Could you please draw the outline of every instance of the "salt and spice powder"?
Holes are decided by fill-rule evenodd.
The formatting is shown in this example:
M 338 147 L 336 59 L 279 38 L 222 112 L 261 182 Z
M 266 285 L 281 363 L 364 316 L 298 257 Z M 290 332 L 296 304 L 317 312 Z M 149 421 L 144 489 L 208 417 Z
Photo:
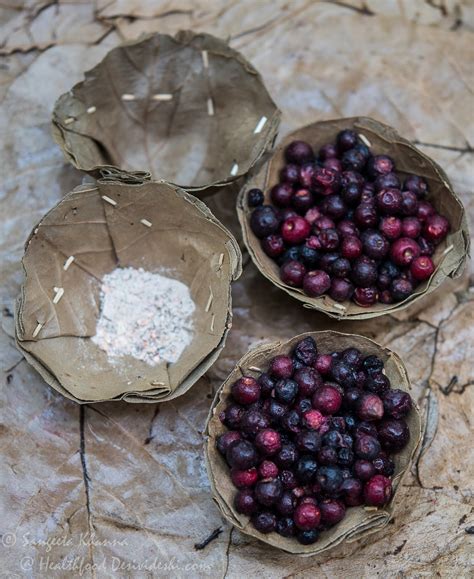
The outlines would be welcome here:
M 125 356 L 131 356 L 152 366 L 165 362 L 175 363 L 192 340 L 193 330 L 193 322 L 192 317 L 195 307 L 188 288 L 184 283 L 157 273 L 152 273 L 144 270 L 128 267 L 118 268 L 103 277 L 101 289 L 101 307 L 95 335 L 91 338 L 96 345 L 107 353 L 108 357 L 112 360 Z

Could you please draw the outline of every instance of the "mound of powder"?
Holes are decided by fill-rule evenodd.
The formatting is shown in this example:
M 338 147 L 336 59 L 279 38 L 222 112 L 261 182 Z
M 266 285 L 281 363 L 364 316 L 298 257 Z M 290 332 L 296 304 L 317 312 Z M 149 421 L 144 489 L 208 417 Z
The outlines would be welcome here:
M 118 268 L 103 277 L 101 289 L 101 304 L 100 315 L 96 328 L 96 335 L 91 338 L 111 359 L 127 356 L 131 356 L 152 366 L 164 361 L 173 363 L 178 360 L 186 346 L 191 342 L 193 329 L 192 316 L 195 306 L 187 286 L 180 281 L 141 269 L 129 268 Z

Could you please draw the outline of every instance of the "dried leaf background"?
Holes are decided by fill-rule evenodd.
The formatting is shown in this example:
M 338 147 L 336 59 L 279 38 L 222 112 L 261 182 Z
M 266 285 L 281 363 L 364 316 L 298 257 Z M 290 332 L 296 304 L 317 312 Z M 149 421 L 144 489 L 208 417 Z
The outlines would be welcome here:
M 474 299 L 467 277 L 442 289 L 406 311 L 372 321 L 337 324 L 337 330 L 363 333 L 398 352 L 406 363 L 417 398 L 428 417 L 421 455 L 401 490 L 393 524 L 365 544 L 347 545 L 317 558 L 299 559 L 265 547 L 224 525 L 211 500 L 203 463 L 201 435 L 213 390 L 249 346 L 262 339 L 287 338 L 296 333 L 335 325 L 322 315 L 306 311 L 263 279 L 250 264 L 234 289 L 234 323 L 226 350 L 206 378 L 178 401 L 159 406 L 110 404 L 81 408 L 49 390 L 13 347 L 11 310 L 21 279 L 22 245 L 33 225 L 64 193 L 80 183 L 83 176 L 65 164 L 49 133 L 50 112 L 55 100 L 121 40 L 154 30 L 169 32 L 188 27 L 231 37 L 231 46 L 242 51 L 264 76 L 269 90 L 284 114 L 281 133 L 316 119 L 362 114 L 381 119 L 415 142 L 444 167 L 472 218 L 474 120 L 472 116 L 474 11 L 471 2 L 374 1 L 360 2 L 260 1 L 257 10 L 254 2 L 121 1 L 32 3 L 10 1 L 2 4 L 1 114 L 0 119 L 2 180 L 0 254 L 3 310 L 0 354 L 2 373 L 2 536 L 1 557 L 8 577 L 66 576 L 67 571 L 40 572 L 41 559 L 59 563 L 73 557 L 83 558 L 83 565 L 106 561 L 106 569 L 85 570 L 83 576 L 147 576 L 147 571 L 113 571 L 113 556 L 125 563 L 158 561 L 171 567 L 148 572 L 148 576 L 165 577 L 329 577 L 418 576 L 466 577 L 470 574 L 469 530 L 474 524 L 470 505 L 473 461 L 470 429 L 474 393 L 472 376 Z M 86 34 L 48 19 L 41 35 L 32 33 L 45 11 L 60 15 L 75 10 L 77 26 L 102 32 Z M 210 202 L 226 223 L 232 222 L 233 201 L 217 197 Z M 124 546 L 80 544 L 80 533 L 95 532 L 96 541 L 119 539 Z M 203 550 L 196 551 L 193 545 L 221 526 L 223 532 Z M 64 537 L 72 540 L 71 546 L 34 546 L 31 542 Z M 23 557 L 32 557 L 33 571 L 20 568 Z M 18 534 L 12 546 L 9 532 Z M 184 569 L 193 564 L 207 567 Z

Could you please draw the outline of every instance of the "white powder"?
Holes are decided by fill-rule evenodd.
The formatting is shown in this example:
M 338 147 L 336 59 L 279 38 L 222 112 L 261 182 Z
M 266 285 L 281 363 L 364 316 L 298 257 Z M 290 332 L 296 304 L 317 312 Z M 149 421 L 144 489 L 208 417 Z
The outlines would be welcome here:
M 193 329 L 192 316 L 195 306 L 187 286 L 180 281 L 141 269 L 129 268 L 118 268 L 103 277 L 101 289 L 101 306 L 100 315 L 96 328 L 96 335 L 91 338 L 112 359 L 127 356 L 131 356 L 152 366 L 164 361 L 176 362 L 187 345 L 191 342 Z

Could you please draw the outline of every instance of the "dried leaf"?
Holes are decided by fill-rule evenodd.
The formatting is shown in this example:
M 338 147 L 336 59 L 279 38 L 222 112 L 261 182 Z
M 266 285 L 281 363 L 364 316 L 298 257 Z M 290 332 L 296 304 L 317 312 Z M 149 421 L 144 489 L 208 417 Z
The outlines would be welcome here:
M 271 155 L 267 163 L 262 163 L 246 188 L 241 191 L 237 205 L 238 216 L 243 230 L 244 241 L 255 264 L 265 277 L 309 308 L 320 310 L 332 317 L 340 319 L 366 319 L 398 311 L 410 305 L 423 296 L 432 292 L 447 278 L 461 275 L 469 253 L 469 236 L 464 208 L 460 200 L 452 188 L 444 172 L 437 164 L 402 137 L 392 128 L 369 118 L 357 117 L 317 122 L 297 130 L 287 135 Z M 352 128 L 365 137 L 377 153 L 389 155 L 395 159 L 398 173 L 404 176 L 408 174 L 416 174 L 424 177 L 430 188 L 428 198 L 439 212 L 448 217 L 452 229 L 446 240 L 437 246 L 434 256 L 436 270 L 430 279 L 420 284 L 409 298 L 399 303 L 388 305 L 379 303 L 370 308 L 363 308 L 350 301 L 340 305 L 327 295 L 316 298 L 308 297 L 302 289 L 292 288 L 281 281 L 277 264 L 265 254 L 261 247 L 260 241 L 252 232 L 249 225 L 250 209 L 247 204 L 246 192 L 249 188 L 257 187 L 265 191 L 268 200 L 271 185 L 277 182 L 279 172 L 284 163 L 284 149 L 291 140 L 300 139 L 310 142 L 317 151 L 323 144 L 333 141 L 338 131 L 344 128 Z
M 174 36 L 156 34 L 139 41 L 113 49 L 98 66 L 85 74 L 86 79 L 58 99 L 53 115 L 54 136 L 67 158 L 75 167 L 93 174 L 105 166 L 116 166 L 127 171 L 148 170 L 157 178 L 161 178 L 202 194 L 206 189 L 231 183 L 246 173 L 273 142 L 279 123 L 280 114 L 264 86 L 260 76 L 246 60 L 224 42 L 212 36 L 183 31 Z
M 213 363 L 222 349 L 231 323 L 230 283 L 240 275 L 240 252 L 234 239 L 203 203 L 185 192 L 165 183 L 148 183 L 141 180 L 144 176 L 111 174 L 94 185 L 77 187 L 43 218 L 28 240 L 23 261 L 25 280 L 17 306 L 16 329 L 17 343 L 27 359 L 53 387 L 66 396 L 80 402 L 123 398 L 130 401 L 171 399 L 184 393 Z M 112 366 L 105 353 L 88 338 L 94 335 L 98 317 L 101 278 L 117 267 L 140 267 L 152 271 L 162 268 L 173 271 L 176 278 L 188 285 L 196 306 L 195 339 L 175 364 L 160 363 L 152 368 L 143 362 L 131 359 Z M 54 287 L 64 290 L 61 299 L 55 302 Z
M 208 470 L 214 498 L 225 518 L 243 532 L 259 539 L 264 542 L 290 553 L 307 556 L 321 553 L 343 542 L 351 542 L 362 538 L 383 528 L 389 521 L 396 503 L 398 486 L 414 455 L 421 438 L 421 422 L 418 406 L 411 412 L 407 419 L 411 435 L 410 442 L 404 450 L 395 456 L 395 473 L 393 481 L 394 492 L 390 503 L 382 509 L 367 511 L 363 506 L 349 509 L 344 520 L 332 530 L 324 533 L 316 544 L 305 546 L 300 544 L 291 538 L 285 538 L 273 533 L 265 535 L 253 528 L 248 517 L 238 514 L 233 505 L 235 489 L 230 479 L 228 466 L 216 447 L 216 438 L 227 429 L 218 418 L 228 401 L 232 384 L 242 375 L 254 375 L 256 371 L 251 368 L 266 368 L 271 358 L 276 355 L 289 353 L 298 341 L 310 335 L 317 341 L 319 352 L 326 353 L 351 347 L 357 347 L 366 355 L 376 354 L 384 361 L 386 374 L 392 383 L 402 390 L 409 391 L 411 387 L 405 367 L 397 354 L 362 336 L 329 331 L 302 333 L 286 342 L 278 342 L 262 345 L 248 352 L 238 363 L 218 391 L 212 404 L 206 427 L 206 454 Z
M 95 8 L 93 3 L 62 3 L 42 0 L 41 2 L 35 2 L 29 9 L 19 10 L 13 10 L 7 24 L 0 28 L 0 54 L 7 54 L 19 51 L 24 52 L 34 49 L 43 50 L 50 46 L 58 44 L 74 44 L 85 41 L 89 44 L 94 44 L 112 29 L 110 24 L 95 20 Z

